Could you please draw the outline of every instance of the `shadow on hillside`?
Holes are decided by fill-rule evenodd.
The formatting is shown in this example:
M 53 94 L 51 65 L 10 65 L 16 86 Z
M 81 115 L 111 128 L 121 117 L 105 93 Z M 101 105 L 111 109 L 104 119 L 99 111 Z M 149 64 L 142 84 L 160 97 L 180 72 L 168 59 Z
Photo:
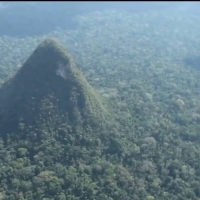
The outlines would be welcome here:
M 187 66 L 192 68 L 193 69 L 200 71 L 200 55 L 198 56 L 187 56 L 184 60 L 185 65 L 187 65 Z

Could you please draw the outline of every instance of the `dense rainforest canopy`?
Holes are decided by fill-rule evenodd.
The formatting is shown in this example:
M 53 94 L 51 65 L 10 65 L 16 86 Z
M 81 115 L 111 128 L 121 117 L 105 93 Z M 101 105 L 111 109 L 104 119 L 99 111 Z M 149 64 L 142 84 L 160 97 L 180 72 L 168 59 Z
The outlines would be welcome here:
M 185 10 L 167 12 L 159 11 L 153 11 L 149 13 L 135 13 L 112 10 L 81 15 L 76 18 L 77 28 L 72 30 L 59 29 L 46 35 L 20 38 L 5 36 L 0 37 L 0 80 L 2 86 L 0 90 L 0 199 L 17 200 L 51 199 L 62 200 L 115 200 L 120 199 L 133 200 L 200 200 L 200 84 L 199 56 L 200 58 L 199 18 L 193 14 L 188 14 Z M 60 43 L 55 40 L 49 37 L 55 37 L 59 39 Z

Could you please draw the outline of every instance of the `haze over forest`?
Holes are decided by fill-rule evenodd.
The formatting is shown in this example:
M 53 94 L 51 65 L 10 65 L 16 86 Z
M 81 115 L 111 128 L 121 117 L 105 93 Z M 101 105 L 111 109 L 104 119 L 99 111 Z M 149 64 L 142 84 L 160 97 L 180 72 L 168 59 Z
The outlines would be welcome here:
M 11 200 L 119 200 L 200 200 L 200 53 L 200 6 L 199 2 L 0 2 L 0 199 Z

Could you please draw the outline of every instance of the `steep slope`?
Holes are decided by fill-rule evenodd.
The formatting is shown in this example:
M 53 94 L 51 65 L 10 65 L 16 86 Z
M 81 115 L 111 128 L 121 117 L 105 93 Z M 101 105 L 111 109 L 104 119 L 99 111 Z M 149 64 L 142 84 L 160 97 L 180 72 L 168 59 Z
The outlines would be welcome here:
M 16 132 L 22 125 L 26 127 L 32 126 L 34 129 L 46 121 L 51 126 L 55 124 L 54 128 L 60 123 L 62 115 L 63 121 L 75 127 L 80 126 L 86 126 L 89 124 L 93 126 L 99 126 L 101 122 L 105 121 L 108 114 L 106 106 L 102 103 L 101 99 L 91 86 L 87 82 L 82 74 L 76 67 L 71 57 L 57 41 L 53 39 L 48 39 L 38 46 L 38 47 L 13 78 L 3 85 L 0 91 L 0 123 L 1 121 L 0 132 L 6 142 L 8 133 Z M 15 136 L 19 138 L 19 133 Z M 22 134 L 27 131 L 21 131 Z M 26 137 L 27 133 L 23 135 Z M 38 138 L 41 133 L 36 137 Z

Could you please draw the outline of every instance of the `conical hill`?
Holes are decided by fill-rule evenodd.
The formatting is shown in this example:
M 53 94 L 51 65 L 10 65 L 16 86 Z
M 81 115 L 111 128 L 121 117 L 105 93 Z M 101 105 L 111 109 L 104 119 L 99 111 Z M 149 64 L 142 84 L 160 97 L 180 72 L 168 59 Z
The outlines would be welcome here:
M 58 131 L 61 125 L 67 127 L 73 132 L 81 132 L 87 128 L 95 127 L 101 129 L 104 123 L 107 122 L 110 117 L 107 107 L 101 98 L 88 83 L 81 72 L 77 68 L 72 58 L 62 45 L 55 39 L 45 39 L 37 48 L 12 79 L 11 79 L 2 86 L 0 90 L 0 134 L 6 142 L 10 137 L 14 139 L 29 138 L 33 141 L 37 141 L 45 138 L 57 131 Z

